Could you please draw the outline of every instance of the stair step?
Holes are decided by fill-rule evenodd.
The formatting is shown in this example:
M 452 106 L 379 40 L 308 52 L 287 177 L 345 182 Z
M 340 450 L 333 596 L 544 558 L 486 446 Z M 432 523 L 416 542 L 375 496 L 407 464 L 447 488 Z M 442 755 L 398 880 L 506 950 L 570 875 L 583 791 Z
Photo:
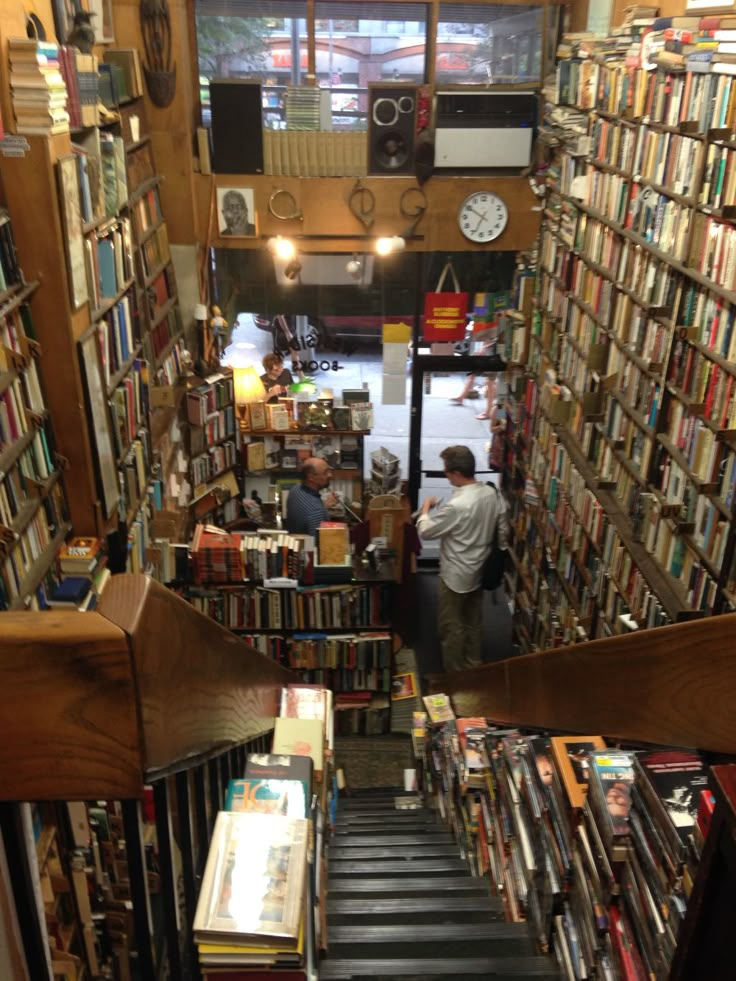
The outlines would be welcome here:
M 368 847 L 372 844 L 377 844 L 381 847 L 390 847 L 401 848 L 415 846 L 430 848 L 447 843 L 453 844 L 457 854 L 457 845 L 452 833 L 439 829 L 434 833 L 382 835 L 377 842 L 375 834 L 343 833 L 331 839 L 331 849 L 336 846 L 340 848 L 361 848 Z
M 461 957 L 522 956 L 529 953 L 530 941 L 526 924 L 499 922 L 471 923 L 454 923 L 414 924 L 408 931 L 405 924 L 364 924 L 360 923 L 329 925 L 328 940 L 330 956 L 395 958 L 423 956 Z
M 400 809 L 389 807 L 382 807 L 374 809 L 358 809 L 350 811 L 343 811 L 338 809 L 336 821 L 343 824 L 377 823 L 386 818 L 400 822 L 410 822 L 439 824 L 435 813 L 424 808 L 412 809 Z
M 400 875 L 459 875 L 464 872 L 471 877 L 467 861 L 459 857 L 446 857 L 415 859 L 410 858 L 406 859 L 397 856 L 393 858 L 370 861 L 336 860 L 330 859 L 329 866 L 330 880 L 344 876 L 368 876 L 375 878 L 384 875 L 390 877 Z
M 415 796 L 397 794 L 378 798 L 338 800 L 338 813 L 352 813 L 369 812 L 373 810 L 410 811 L 427 810 L 423 800 Z M 410 804 L 418 806 L 407 806 Z
M 331 863 L 337 860 L 348 861 L 356 860 L 381 859 L 411 860 L 423 858 L 430 859 L 450 857 L 458 857 L 458 846 L 454 841 L 441 843 L 421 844 L 398 847 L 390 845 L 384 848 L 383 843 L 376 843 L 362 847 L 343 845 L 331 846 L 329 853 Z
M 509 958 L 498 957 L 480 958 L 446 958 L 372 959 L 362 960 L 328 958 L 320 963 L 319 972 L 320 981 L 346 981 L 353 978 L 379 978 L 383 981 L 423 981 L 427 978 L 432 978 L 436 981 L 464 981 L 468 978 L 486 978 L 495 981 L 560 981 L 559 975 L 551 960 L 545 957 L 528 956 Z
M 391 898 L 353 899 L 342 897 L 337 899 L 327 898 L 326 911 L 330 926 L 349 923 L 357 917 L 363 923 L 400 922 L 404 924 L 415 923 L 478 922 L 488 923 L 506 920 L 503 902 L 495 897 L 467 895 L 463 894 L 449 899 L 434 896 Z
M 462 893 L 482 897 L 490 896 L 490 891 L 486 880 L 470 876 L 442 876 L 435 880 L 430 877 L 419 877 L 403 874 L 399 876 L 379 878 L 374 875 L 369 878 L 330 878 L 328 886 L 328 895 L 334 897 L 338 895 L 359 894 L 365 899 L 370 893 L 382 898 L 388 895 L 392 897 L 431 895 L 445 898 L 448 903 L 452 902 L 455 896 Z
M 335 824 L 333 837 L 342 836 L 354 836 L 365 835 L 385 837 L 395 835 L 421 835 L 430 837 L 440 834 L 447 834 L 446 829 L 434 822 L 411 823 L 403 822 L 396 822 L 385 819 L 374 824 Z

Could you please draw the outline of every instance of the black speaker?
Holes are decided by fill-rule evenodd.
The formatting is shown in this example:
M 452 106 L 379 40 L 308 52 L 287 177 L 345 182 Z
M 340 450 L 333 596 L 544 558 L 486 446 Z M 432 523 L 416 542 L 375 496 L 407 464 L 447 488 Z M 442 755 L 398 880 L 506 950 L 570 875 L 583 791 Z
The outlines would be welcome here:
M 417 105 L 417 86 L 403 83 L 386 84 L 382 83 L 370 83 L 369 88 L 368 129 L 368 174 L 410 174 L 414 173 Z
M 215 174 L 262 174 L 264 169 L 263 156 L 263 138 L 260 82 L 240 79 L 219 79 L 211 81 L 209 86 L 211 114 L 212 169 Z

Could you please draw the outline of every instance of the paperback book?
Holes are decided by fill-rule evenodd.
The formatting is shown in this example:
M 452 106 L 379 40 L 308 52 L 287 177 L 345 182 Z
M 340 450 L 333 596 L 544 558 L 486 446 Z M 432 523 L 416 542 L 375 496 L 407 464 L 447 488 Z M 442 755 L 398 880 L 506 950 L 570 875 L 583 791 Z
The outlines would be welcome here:
M 278 754 L 249 754 L 246 761 L 245 778 L 253 780 L 297 781 L 302 784 L 307 802 L 311 801 L 313 781 L 313 762 L 309 756 Z
M 605 748 L 605 742 L 601 736 L 566 736 L 551 737 L 551 744 L 557 766 L 572 809 L 581 808 L 585 802 L 588 787 L 589 771 L 588 753 L 594 750 Z

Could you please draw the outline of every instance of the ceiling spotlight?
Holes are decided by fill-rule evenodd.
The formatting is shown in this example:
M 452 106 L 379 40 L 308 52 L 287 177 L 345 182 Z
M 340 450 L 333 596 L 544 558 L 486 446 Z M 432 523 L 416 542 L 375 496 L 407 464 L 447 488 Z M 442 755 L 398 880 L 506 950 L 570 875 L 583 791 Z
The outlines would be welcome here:
M 355 281 L 361 280 L 363 275 L 363 261 L 361 257 L 356 254 L 354 254 L 352 258 L 346 263 L 346 271 L 351 278 Z
M 296 280 L 302 269 L 302 265 L 296 258 L 292 258 L 287 264 L 284 269 L 284 276 L 290 281 Z
M 268 239 L 268 248 L 275 257 L 283 261 L 288 261 L 294 259 L 296 252 L 296 245 L 292 240 L 279 236 Z
M 401 252 L 405 249 L 406 242 L 403 237 L 394 235 L 394 236 L 378 238 L 375 244 L 375 250 L 378 255 L 384 256 Z

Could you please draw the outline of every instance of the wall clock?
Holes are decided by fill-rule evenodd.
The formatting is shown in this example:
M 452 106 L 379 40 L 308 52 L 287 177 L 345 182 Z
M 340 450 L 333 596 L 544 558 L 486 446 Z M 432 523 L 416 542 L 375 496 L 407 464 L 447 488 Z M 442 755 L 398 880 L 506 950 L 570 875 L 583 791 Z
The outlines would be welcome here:
M 487 243 L 493 241 L 499 237 L 506 227 L 509 215 L 507 206 L 504 202 L 496 193 L 488 191 L 478 191 L 468 196 L 461 205 L 458 214 L 458 225 L 461 232 L 470 241 L 478 243 Z

